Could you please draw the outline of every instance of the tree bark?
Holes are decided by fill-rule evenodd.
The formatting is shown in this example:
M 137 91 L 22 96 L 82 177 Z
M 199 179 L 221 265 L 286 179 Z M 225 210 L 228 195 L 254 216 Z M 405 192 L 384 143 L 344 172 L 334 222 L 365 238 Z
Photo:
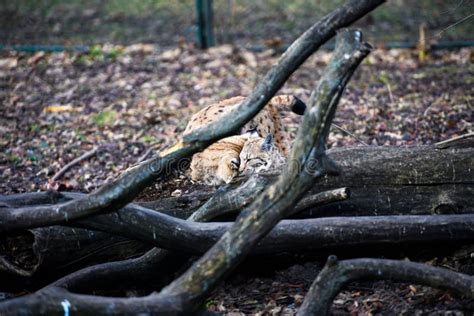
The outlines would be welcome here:
M 360 147 L 336 148 L 329 151 L 328 154 L 338 166 L 344 167 L 344 175 L 316 180 L 313 186 L 305 196 L 295 207 L 298 212 L 292 217 L 299 218 L 334 216 L 347 216 L 449 214 L 474 213 L 474 136 L 460 140 L 457 145 L 452 141 L 449 148 L 439 148 L 435 145 L 426 145 L 395 147 Z M 178 198 L 168 198 L 151 202 L 138 203 L 144 206 L 151 207 L 165 213 L 182 218 L 201 207 L 201 211 L 211 213 L 219 208 L 235 213 L 250 203 L 267 184 L 273 182 L 277 175 L 259 175 L 256 179 L 243 180 L 216 190 L 212 187 L 195 189 L 191 187 L 186 188 L 189 193 Z M 308 205 L 308 201 L 321 192 L 347 186 L 350 198 L 319 205 Z M 190 206 L 189 210 L 180 209 L 181 205 Z M 162 200 L 167 209 L 160 205 Z M 198 202 L 195 197 L 200 197 Z

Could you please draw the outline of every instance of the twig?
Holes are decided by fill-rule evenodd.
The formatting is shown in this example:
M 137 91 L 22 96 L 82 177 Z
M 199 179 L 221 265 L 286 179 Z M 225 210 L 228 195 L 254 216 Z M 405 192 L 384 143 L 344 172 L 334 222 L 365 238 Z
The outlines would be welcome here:
M 365 146 L 369 146 L 368 144 L 363 141 L 347 130 L 340 126 L 334 123 L 332 123 L 332 127 L 333 126 L 345 133 L 352 137 L 357 141 L 364 145 Z
M 460 296 L 474 299 L 474 277 L 445 269 L 412 262 L 395 260 L 375 259 L 357 259 L 340 261 L 334 256 L 330 256 L 324 268 L 319 274 L 308 292 L 304 301 L 299 310 L 297 315 L 329 315 L 331 304 L 334 298 L 342 289 L 347 284 L 354 281 L 363 280 L 372 280 L 389 279 L 401 282 L 406 282 L 424 285 L 451 290 Z
M 472 138 L 474 137 L 474 132 L 472 132 L 465 134 L 449 139 L 436 143 L 435 142 L 435 147 L 438 149 L 444 149 L 449 147 L 455 143 L 456 143 L 462 140 Z
M 389 82 L 386 82 L 387 89 L 389 93 L 390 100 L 393 106 L 394 103 L 395 104 L 394 98 L 392 93 L 391 86 Z
M 289 215 L 294 215 L 309 208 L 313 208 L 335 202 L 343 201 L 349 198 L 350 192 L 349 188 L 343 187 L 345 188 L 340 188 L 322 192 L 303 198 L 295 205 L 294 210 Z
M 73 160 L 67 164 L 56 173 L 51 179 L 54 181 L 56 181 L 61 177 L 72 167 L 79 163 L 92 157 L 97 153 L 100 146 L 97 146 L 92 149 L 86 152 L 79 157 Z
M 440 14 L 452 13 L 458 9 L 464 2 L 464 0 L 460 0 L 456 6 L 455 7 L 441 12 Z
M 442 33 L 461 23 L 467 20 L 473 16 L 474 16 L 474 13 L 471 13 L 471 14 L 452 24 L 443 29 L 434 36 L 436 37 L 440 37 Z
M 145 153 L 140 157 L 139 158 L 136 162 L 135 165 L 137 165 L 142 162 L 145 161 L 150 154 L 154 149 L 154 148 L 152 145 L 151 147 L 147 149 Z

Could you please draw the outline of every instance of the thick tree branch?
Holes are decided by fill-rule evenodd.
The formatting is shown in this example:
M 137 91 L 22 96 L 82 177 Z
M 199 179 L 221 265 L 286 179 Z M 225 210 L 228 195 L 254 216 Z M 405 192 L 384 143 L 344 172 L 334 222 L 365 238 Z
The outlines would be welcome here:
M 166 273 L 172 264 L 173 269 L 176 263 L 177 257 L 162 249 L 157 248 L 153 248 L 145 254 L 137 258 L 130 259 L 99 264 L 84 268 L 63 277 L 57 280 L 43 289 L 43 291 L 47 291 L 52 288 L 60 287 L 77 292 L 85 292 L 95 290 L 107 289 L 120 287 L 124 288 L 129 285 L 145 284 L 150 287 L 158 283 L 162 283 L 170 280 L 162 279 L 168 275 L 173 273 Z
M 111 183 L 104 185 L 98 190 L 79 199 L 66 202 L 62 204 L 37 206 L 38 207 L 27 207 L 14 209 L 8 208 L 0 208 L 0 233 L 5 233 L 14 230 L 66 223 L 76 219 L 97 213 L 101 211 L 112 211 L 120 208 L 130 202 L 134 197 L 159 176 L 170 170 L 179 160 L 192 154 L 199 149 L 190 145 L 190 146 L 170 153 L 163 157 L 159 157 L 145 162 L 141 165 L 122 174 L 118 179 Z
M 0 270 L 27 277 L 34 275 L 38 277 L 45 275 L 49 278 L 71 272 L 90 265 L 135 257 L 151 249 L 152 245 L 135 240 L 94 230 L 66 227 L 56 225 L 17 232 L 13 235 L 0 235 Z
M 233 133 L 257 114 L 283 84 L 286 80 L 306 59 L 335 34 L 337 29 L 349 25 L 384 2 L 384 0 L 367 0 L 359 1 L 353 0 L 337 9 L 310 28 L 294 42 L 280 59 L 278 63 L 274 65 L 249 97 L 233 112 L 207 127 L 192 132 L 161 156 L 150 159 L 124 173 L 115 181 L 103 186 L 98 190 L 81 199 L 54 206 L 45 206 L 34 208 L 14 209 L 0 209 L 0 233 L 16 229 L 20 229 L 65 223 L 74 219 L 88 216 L 95 213 L 116 210 L 132 201 L 135 196 L 156 179 L 170 171 L 179 160 L 189 156 L 205 148 L 214 142 Z
M 389 279 L 401 282 L 408 282 L 411 284 L 418 284 L 451 290 L 458 295 L 474 299 L 474 277 L 445 269 L 407 261 L 376 259 L 357 259 L 340 261 L 334 256 L 330 256 L 324 269 L 321 271 L 308 292 L 305 299 L 298 312 L 298 315 L 329 315 L 332 302 L 335 297 L 342 289 L 347 284 L 353 281 Z
M 253 254 L 276 254 L 282 252 L 312 252 L 316 250 L 342 246 L 357 246 L 376 244 L 427 243 L 453 241 L 474 241 L 474 215 L 404 216 L 374 216 L 349 218 L 345 217 L 335 217 L 300 220 L 284 220 L 277 224 L 267 236 L 263 238 L 251 252 Z M 135 228 L 125 232 L 118 229 L 103 229 L 115 233 L 124 234 L 149 244 L 165 249 L 172 250 L 183 255 L 205 253 L 231 227 L 233 223 L 194 223 L 178 220 L 168 225 L 150 219 L 145 221 L 149 226 L 142 224 L 142 232 Z M 64 246 L 73 243 L 74 239 L 63 241 L 57 238 L 48 241 L 51 248 L 57 248 L 59 254 L 67 254 L 70 250 Z M 68 233 L 68 228 L 64 227 L 63 234 Z M 61 232 L 59 227 L 52 231 Z M 72 261 L 78 257 L 70 256 Z M 95 234 L 90 234 L 93 239 Z
M 230 272 L 251 249 L 284 215 L 309 187 L 312 179 L 334 169 L 324 153 L 325 142 L 338 100 L 353 71 L 369 51 L 368 47 L 361 44 L 361 33 L 345 31 L 341 36 L 345 41 L 339 40 L 334 58 L 312 99 L 290 158 L 290 163 L 287 171 L 239 216 L 235 224 L 209 252 L 182 277 L 160 292 L 143 298 L 123 299 L 78 295 L 51 288 L 33 295 L 11 300 L 0 304 L 0 311 L 21 314 L 33 310 L 39 313 L 67 312 L 71 311 L 90 314 L 121 313 L 129 312 L 140 313 L 177 312 L 181 313 L 195 310 L 206 296 L 226 274 Z M 246 113 L 226 128 L 213 131 L 217 126 L 212 125 L 210 130 L 203 129 L 187 137 L 168 152 L 164 158 L 182 155 L 188 156 L 208 145 L 210 141 L 227 135 L 250 119 L 275 93 L 274 87 L 280 87 L 286 78 L 272 79 L 281 69 L 288 72 L 292 62 L 290 56 L 295 56 L 295 61 L 303 62 L 320 44 L 331 37 L 336 28 L 356 20 L 383 2 L 379 0 L 352 1 L 324 19 L 322 23 L 312 28 L 285 53 L 280 63 L 271 70 L 271 76 L 264 79 L 263 90 L 261 95 L 253 94 L 239 108 Z M 163 166 L 152 159 L 127 174 L 137 173 L 127 181 L 123 181 L 121 186 L 111 185 L 95 197 L 102 203 L 93 203 L 89 209 L 80 208 L 79 215 L 84 216 L 103 210 L 116 210 L 132 199 L 134 195 L 154 178 L 150 175 L 159 176 Z M 254 106 L 253 110 L 248 110 L 248 105 L 260 102 L 259 106 Z M 8 229 L 18 228 L 9 222 Z M 80 217 L 74 212 L 68 216 Z
M 340 97 L 348 80 L 356 68 L 370 50 L 369 46 L 362 43 L 361 33 L 357 31 L 344 30 L 337 37 L 335 53 L 310 101 L 289 158 L 288 166 L 275 183 L 270 186 L 250 205 L 242 211 L 232 227 L 227 231 L 215 245 L 182 276 L 161 291 L 159 295 L 164 298 L 172 301 L 184 309 L 188 306 L 197 306 L 208 294 L 251 250 L 272 228 L 301 197 L 310 186 L 314 178 L 324 175 L 329 168 L 333 169 L 324 152 L 327 135 Z
M 243 122 L 246 122 L 256 115 L 301 64 L 324 43 L 335 35 L 337 30 L 350 25 L 364 15 L 373 10 L 384 2 L 384 0 L 364 0 L 360 1 L 354 0 L 338 8 L 315 24 L 304 33 L 296 40 L 292 44 L 281 57 L 276 66 L 271 69 L 259 83 L 250 96 L 239 106 L 233 111 L 222 118 L 228 124 L 222 125 L 214 123 L 203 128 L 190 135 L 186 135 L 183 140 L 184 143 L 189 143 L 201 140 L 209 140 L 213 139 L 218 135 L 223 134 L 227 136 L 237 129 L 243 126 Z

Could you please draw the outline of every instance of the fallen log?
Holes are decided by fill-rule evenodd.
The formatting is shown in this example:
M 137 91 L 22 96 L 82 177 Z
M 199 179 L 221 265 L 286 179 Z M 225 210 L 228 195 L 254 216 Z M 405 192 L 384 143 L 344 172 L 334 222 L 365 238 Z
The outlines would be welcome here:
M 474 136 L 460 140 L 457 147 L 451 142 L 449 148 L 438 148 L 434 145 L 429 145 L 394 147 L 360 147 L 338 148 L 329 151 L 328 154 L 338 166 L 344 168 L 344 174 L 338 177 L 326 177 L 317 181 L 299 204 L 304 205 L 305 199 L 310 199 L 317 193 L 346 186 L 351 193 L 349 199 L 315 207 L 310 207 L 294 216 L 298 218 L 334 216 L 376 215 L 462 214 L 474 212 Z M 170 197 L 152 201 L 143 202 L 137 201 L 137 204 L 180 218 L 187 218 L 196 210 L 207 202 L 216 192 L 216 188 L 199 186 L 199 190 L 193 187 L 185 187 L 188 193 L 178 197 Z M 226 194 L 219 194 L 217 203 L 213 204 L 213 208 L 228 208 L 232 206 L 233 211 L 239 210 L 253 200 L 252 193 L 256 194 L 275 179 L 276 175 L 268 174 L 247 189 L 243 188 L 237 194 L 231 190 L 238 188 L 244 180 L 232 184 Z M 0 201 L 14 208 L 28 205 L 49 203 L 53 204 L 67 201 L 72 198 L 82 196 L 72 193 L 60 193 L 32 193 L 9 196 L 0 196 Z
M 299 202 L 295 208 L 300 210 L 322 190 L 334 188 L 344 184 L 350 187 L 351 194 L 350 198 L 321 206 L 307 208 L 305 212 L 300 212 L 296 217 L 314 217 L 360 215 L 395 215 L 430 214 L 472 213 L 474 205 L 474 178 L 472 169 L 474 153 L 474 138 L 463 139 L 462 144 L 443 149 L 438 149 L 434 146 L 409 146 L 400 148 L 388 147 L 366 147 L 335 149 L 329 153 L 339 166 L 344 166 L 345 173 L 338 177 L 327 177 L 315 184 L 308 195 Z M 87 254 L 86 241 L 75 235 L 70 228 L 63 227 L 64 232 L 57 234 L 42 234 L 40 230 L 32 230 L 33 234 L 27 233 L 15 236 L 17 244 L 23 245 L 23 255 L 15 256 L 30 259 L 22 263 L 0 258 L 0 268 L 22 275 L 29 275 L 36 271 L 41 261 L 54 262 L 53 267 L 59 267 L 63 264 L 60 259 L 48 258 L 49 255 L 61 256 L 65 253 L 54 251 L 37 251 L 33 245 L 49 245 L 53 249 L 56 242 L 63 242 L 51 236 L 65 234 L 75 238 L 80 243 Z M 239 210 L 253 200 L 252 194 L 260 192 L 260 188 L 273 181 L 273 175 L 267 175 L 262 179 L 258 179 L 247 186 L 234 183 L 225 190 L 220 189 L 213 198 L 214 204 L 207 203 L 206 207 L 213 209 Z M 167 198 L 152 202 L 142 203 L 165 213 L 181 217 L 191 213 L 206 202 L 213 194 L 211 186 L 208 191 L 195 191 L 177 198 Z M 82 195 L 74 193 L 43 192 L 0 197 L 0 202 L 13 207 L 19 207 L 37 204 L 61 203 Z M 85 266 L 94 262 L 83 259 L 79 260 L 82 252 L 78 251 L 75 256 L 67 256 L 63 259 L 73 263 L 78 258 L 77 267 Z M 94 246 L 95 235 L 103 233 L 91 232 L 87 237 L 94 236 L 88 241 L 95 250 L 101 245 L 100 237 Z M 103 261 L 117 260 L 122 257 L 113 253 L 114 246 L 110 243 L 110 256 L 107 260 L 95 259 L 97 263 Z M 145 247 L 142 243 L 133 242 L 130 251 L 138 253 Z M 407 168 L 402 161 L 410 161 L 411 168 Z M 0 246 L 4 248 L 8 241 L 4 238 Z M 50 236 L 48 241 L 39 236 Z M 118 238 L 117 243 L 126 241 Z
M 344 174 L 337 177 L 328 176 L 317 180 L 307 194 L 295 207 L 299 212 L 292 217 L 299 218 L 334 216 L 347 216 L 451 214 L 474 213 L 474 135 L 470 137 L 452 141 L 449 147 L 440 147 L 436 145 L 426 145 L 395 147 L 360 147 L 338 148 L 328 151 L 328 156 L 340 167 L 344 170 Z M 140 204 L 180 218 L 186 218 L 199 207 L 218 209 L 223 208 L 231 212 L 236 212 L 249 204 L 268 183 L 272 183 L 278 175 L 274 174 L 266 174 L 246 188 L 245 178 L 231 185 L 225 194 L 212 187 L 196 190 L 191 187 L 185 188 L 189 193 L 178 198 L 162 199 L 168 210 L 160 206 L 160 200 Z M 337 189 L 345 186 L 350 192 L 350 198 L 322 205 L 308 206 L 304 211 L 300 210 L 310 199 L 321 192 Z M 212 206 L 205 205 L 206 195 L 210 198 L 214 192 L 217 196 Z M 183 210 L 178 207 L 184 203 L 192 208 Z M 195 197 L 200 197 L 198 202 Z
M 285 220 L 280 223 L 252 250 L 252 254 L 267 254 L 309 252 L 317 250 L 344 246 L 384 244 L 391 245 L 413 243 L 425 243 L 459 241 L 474 241 L 474 215 L 439 215 L 435 216 L 400 216 L 344 217 L 336 217 L 300 220 Z M 99 232 L 80 230 L 83 234 L 78 234 L 77 238 L 82 240 L 83 246 L 75 244 L 72 232 L 78 229 L 57 226 L 52 228 L 46 233 L 43 228 L 31 231 L 37 241 L 44 249 L 39 251 L 38 246 L 33 244 L 31 256 L 35 256 L 36 261 L 49 260 L 45 266 L 52 270 L 69 265 L 79 265 L 82 258 L 87 264 L 87 256 L 92 256 L 89 260 L 97 261 L 107 259 L 112 260 L 144 250 L 145 246 L 121 239 L 117 237 L 104 236 L 102 240 L 97 236 L 102 236 Z M 179 253 L 198 254 L 205 252 L 231 227 L 231 223 L 198 223 L 174 219 L 165 215 L 137 222 L 141 225 L 132 224 L 138 219 L 122 214 L 123 221 L 122 226 L 130 228 L 126 235 L 139 239 L 150 247 L 153 245 L 164 249 L 175 250 Z M 18 256 L 14 256 L 17 252 L 8 247 L 2 254 L 2 261 L 12 265 Z M 110 232 L 123 233 L 122 228 L 111 228 Z M 49 239 L 44 236 L 51 232 L 58 234 Z M 19 268 L 10 271 L 24 276 Z M 20 266 L 23 270 L 28 271 L 26 267 Z M 3 240 L 0 245 L 3 249 Z M 90 239 L 85 239 L 88 234 Z
M 123 237 L 98 231 L 60 226 L 47 227 L 28 230 L 11 235 L 0 235 L 0 270 L 22 276 L 29 277 L 36 273 L 40 273 L 48 275 L 63 275 L 86 266 L 114 260 L 122 260 L 138 256 L 149 250 L 151 246 L 141 242 Z
M 434 145 L 405 146 L 401 147 L 365 147 L 337 148 L 328 152 L 328 156 L 340 167 L 344 169 L 344 174 L 338 177 L 329 176 L 315 181 L 313 186 L 295 208 L 299 208 L 318 193 L 346 186 L 350 192 L 350 198 L 323 205 L 311 206 L 293 216 L 299 218 L 334 216 L 348 216 L 450 214 L 474 213 L 474 137 L 463 139 L 456 147 L 453 143 L 449 148 L 438 148 Z M 239 187 L 244 180 L 234 184 L 225 194 L 218 192 L 218 198 L 212 206 L 213 209 L 222 208 L 235 212 L 248 205 L 266 184 L 273 182 L 277 175 L 261 175 L 265 179 L 257 181 L 247 188 Z M 216 192 L 214 188 L 195 190 L 191 187 L 186 189 L 189 193 L 178 198 L 166 198 L 166 204 L 173 212 L 166 211 L 159 207 L 160 200 L 139 204 L 183 218 L 191 213 L 190 209 L 180 210 L 178 205 L 186 201 L 189 206 L 192 201 L 196 201 L 195 196 L 201 197 L 199 203 L 195 202 L 193 211 L 197 209 L 197 204 L 204 205 L 205 195 L 212 196 L 212 192 Z
M 350 214 L 359 214 L 370 211 L 374 215 L 393 214 L 393 209 L 400 214 L 436 214 L 469 213 L 474 212 L 474 137 L 469 143 L 457 148 L 438 149 L 434 146 L 378 147 L 344 149 L 331 151 L 328 155 L 345 171 L 338 179 L 329 177 L 320 182 L 312 189 L 321 191 L 340 186 L 343 182 L 351 191 L 351 200 L 338 202 L 337 209 L 343 209 Z M 332 205 L 321 206 L 318 212 L 333 212 Z

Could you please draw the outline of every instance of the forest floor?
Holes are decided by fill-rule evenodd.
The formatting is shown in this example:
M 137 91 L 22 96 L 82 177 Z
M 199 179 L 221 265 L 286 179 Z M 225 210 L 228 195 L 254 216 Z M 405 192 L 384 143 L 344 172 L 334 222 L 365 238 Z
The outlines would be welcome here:
M 203 52 L 188 46 L 159 51 L 148 45 L 133 45 L 128 47 L 110 46 L 97 47 L 87 54 L 74 53 L 32 54 L 4 52 L 0 54 L 0 194 L 9 194 L 53 189 L 88 192 L 115 178 L 123 171 L 175 142 L 192 114 L 204 106 L 232 96 L 247 95 L 278 57 L 272 50 L 254 53 L 226 45 Z M 328 142 L 331 147 L 354 146 L 396 146 L 414 144 L 429 144 L 473 131 L 474 75 L 474 48 L 452 51 L 434 51 L 421 63 L 416 52 L 408 50 L 375 50 L 356 72 L 341 100 L 334 122 L 352 134 L 333 128 Z M 300 258 L 300 263 L 249 272 L 241 269 L 214 293 L 208 304 L 209 309 L 227 312 L 290 314 L 296 310 L 310 284 L 324 262 Z M 333 306 L 334 313 L 360 315 L 446 311 L 474 310 L 473 304 L 467 307 L 447 293 L 413 285 L 383 282 L 352 284 L 337 297 Z M 279 93 L 294 94 L 303 100 L 307 100 L 331 54 L 324 51 L 313 55 L 290 79 Z M 186 169 L 174 177 L 149 189 L 140 199 L 147 199 L 183 194 L 190 183 Z M 433 255 L 418 260 L 474 274 L 473 258 L 462 263 Z M 56 180 L 51 179 L 64 165 L 95 148 L 96 152 L 76 165 Z M 288 113 L 284 119 L 286 131 L 295 135 L 300 117 Z

